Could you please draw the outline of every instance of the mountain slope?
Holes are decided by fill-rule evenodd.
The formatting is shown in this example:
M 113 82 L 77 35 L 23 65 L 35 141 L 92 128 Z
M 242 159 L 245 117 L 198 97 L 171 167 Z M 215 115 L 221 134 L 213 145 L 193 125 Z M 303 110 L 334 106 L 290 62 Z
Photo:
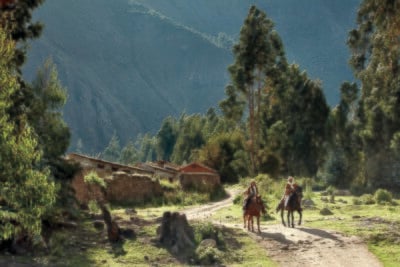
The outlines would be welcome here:
M 230 47 L 239 34 L 240 28 L 251 4 L 255 4 L 266 12 L 276 23 L 276 28 L 284 41 L 289 61 L 298 63 L 313 78 L 321 78 L 329 104 L 337 104 L 340 82 L 353 78 L 346 62 L 348 55 L 345 43 L 347 33 L 352 27 L 359 0 L 346 0 L 334 1 L 312 0 L 303 1 L 293 0 L 204 0 L 200 1 L 178 0 L 47 0 L 35 14 L 35 18 L 46 24 L 42 38 L 33 42 L 29 60 L 23 72 L 29 80 L 33 77 L 37 67 L 50 55 L 57 65 L 61 81 L 68 89 L 69 98 L 64 111 L 65 118 L 72 131 L 71 150 L 75 149 L 78 139 L 82 141 L 84 152 L 93 153 L 103 150 L 115 131 L 123 145 L 139 133 L 154 132 L 159 129 L 162 119 L 169 115 L 177 116 L 183 111 L 190 113 L 204 112 L 224 98 L 224 88 L 229 79 L 226 69 L 233 62 Z
M 30 61 L 25 70 L 28 75 L 34 73 L 34 67 L 50 54 L 58 67 L 60 78 L 68 89 L 69 99 L 65 109 L 65 118 L 73 133 L 73 146 L 81 137 L 85 152 L 94 152 L 103 149 L 115 131 L 123 143 L 140 133 L 157 130 L 163 118 L 168 115 L 179 115 L 184 109 L 189 113 L 204 112 L 211 106 L 216 104 L 223 96 L 223 90 L 227 80 L 226 66 L 231 62 L 231 56 L 228 50 L 217 47 L 201 36 L 158 17 L 135 11 L 125 1 L 97 1 L 95 6 L 90 0 L 70 1 L 53 0 L 46 2 L 46 6 L 39 11 L 38 17 L 45 22 L 46 28 L 42 38 L 33 44 Z

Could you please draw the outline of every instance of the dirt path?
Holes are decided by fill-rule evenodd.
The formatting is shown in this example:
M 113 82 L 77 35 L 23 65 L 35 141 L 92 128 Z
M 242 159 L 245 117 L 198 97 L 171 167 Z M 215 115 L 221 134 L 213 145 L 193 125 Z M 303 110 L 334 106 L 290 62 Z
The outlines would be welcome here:
M 280 224 L 272 225 L 265 225 L 261 224 L 261 234 L 251 233 L 248 234 L 266 249 L 266 253 L 276 262 L 281 266 L 289 267 L 294 266 L 302 266 L 349 267 L 378 267 L 383 266 L 373 254 L 369 252 L 362 240 L 354 236 L 348 237 L 338 232 L 305 227 L 289 228 L 285 227 Z M 183 211 L 189 220 L 204 220 L 210 217 L 216 210 L 232 205 L 232 200 L 239 191 L 231 190 L 229 198 L 222 201 L 213 203 Z M 242 224 L 233 224 L 221 223 L 228 227 L 243 228 Z

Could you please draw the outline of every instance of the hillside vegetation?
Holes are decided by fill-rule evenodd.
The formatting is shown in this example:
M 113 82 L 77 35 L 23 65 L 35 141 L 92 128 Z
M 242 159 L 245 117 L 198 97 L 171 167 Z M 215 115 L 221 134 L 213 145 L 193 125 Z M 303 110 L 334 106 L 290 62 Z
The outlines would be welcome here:
M 288 59 L 302 65 L 312 77 L 321 79 L 330 104 L 337 104 L 340 82 L 351 78 L 347 63 L 348 55 L 345 45 L 347 32 L 352 28 L 356 6 L 360 1 L 313 1 L 306 4 L 295 1 L 135 1 L 121 0 L 111 1 L 99 0 L 94 2 L 89 0 L 75 1 L 47 0 L 33 15 L 45 25 L 42 38 L 31 43 L 29 59 L 24 69 L 25 77 L 33 78 L 37 68 L 46 58 L 51 57 L 57 66 L 61 82 L 68 90 L 68 101 L 64 110 L 64 117 L 71 129 L 72 135 L 70 149 L 75 150 L 78 146 L 87 153 L 96 153 L 102 150 L 115 132 L 123 144 L 147 132 L 155 133 L 163 119 L 168 116 L 179 116 L 182 111 L 189 113 L 205 113 L 209 107 L 215 107 L 222 98 L 228 79 L 227 66 L 233 62 L 231 51 L 233 42 L 238 38 L 240 28 L 250 4 L 255 3 L 273 19 L 287 49 Z

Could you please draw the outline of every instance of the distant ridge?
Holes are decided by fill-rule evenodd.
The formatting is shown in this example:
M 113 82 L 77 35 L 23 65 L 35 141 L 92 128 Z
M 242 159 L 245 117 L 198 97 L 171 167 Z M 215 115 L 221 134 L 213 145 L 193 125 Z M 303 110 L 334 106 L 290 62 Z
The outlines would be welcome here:
M 62 83 L 68 90 L 69 98 L 64 110 L 64 117 L 72 131 L 71 152 L 81 142 L 83 152 L 93 154 L 103 150 L 115 132 L 123 145 L 140 134 L 154 133 L 158 130 L 163 119 L 169 115 L 178 116 L 182 113 L 205 113 L 209 107 L 216 107 L 219 101 L 224 98 L 224 89 L 229 80 L 227 68 L 233 61 L 230 47 L 237 37 L 250 5 L 255 4 L 267 12 L 268 16 L 275 21 L 276 27 L 284 42 L 289 61 L 298 63 L 313 78 L 321 79 L 329 103 L 333 105 L 338 101 L 338 90 L 341 82 L 353 78 L 347 65 L 348 53 L 345 43 L 348 31 L 352 28 L 359 0 L 333 1 L 312 0 L 306 1 L 290 0 L 281 1 L 273 0 L 202 0 L 197 1 L 175 0 L 47 0 L 35 14 L 35 18 L 45 23 L 44 33 L 39 40 L 32 42 L 28 61 L 23 74 L 31 80 L 37 68 L 49 57 L 56 63 Z

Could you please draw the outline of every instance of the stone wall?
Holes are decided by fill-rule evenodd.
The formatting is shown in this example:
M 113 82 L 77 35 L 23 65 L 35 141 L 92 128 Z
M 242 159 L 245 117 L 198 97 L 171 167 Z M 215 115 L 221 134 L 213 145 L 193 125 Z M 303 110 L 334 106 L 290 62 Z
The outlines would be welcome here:
M 144 175 L 136 174 L 128 174 L 124 172 L 114 172 L 112 176 L 106 179 L 107 185 L 107 200 L 111 202 L 142 202 L 158 196 L 162 196 L 162 190 L 161 186 L 158 181 L 154 181 L 149 177 Z
M 113 203 L 117 202 L 121 203 L 140 202 L 162 195 L 162 189 L 158 181 L 153 181 L 150 177 L 139 174 L 128 174 L 124 172 L 115 172 L 108 176 L 102 176 L 105 174 L 100 171 L 96 170 L 83 170 L 74 177 L 72 184 L 77 200 L 82 204 L 86 204 L 94 197 L 99 200 L 105 200 Z M 92 186 L 89 191 L 89 186 L 84 181 L 84 176 L 90 172 L 88 171 L 95 171 L 99 176 L 105 180 L 107 186 L 105 192 L 107 193 L 104 195 L 101 189 L 97 186 Z
M 181 173 L 179 177 L 180 185 L 181 183 L 182 188 L 186 190 L 189 189 L 195 189 L 199 191 L 208 192 L 210 192 L 217 188 L 221 184 L 219 175 L 211 173 Z

